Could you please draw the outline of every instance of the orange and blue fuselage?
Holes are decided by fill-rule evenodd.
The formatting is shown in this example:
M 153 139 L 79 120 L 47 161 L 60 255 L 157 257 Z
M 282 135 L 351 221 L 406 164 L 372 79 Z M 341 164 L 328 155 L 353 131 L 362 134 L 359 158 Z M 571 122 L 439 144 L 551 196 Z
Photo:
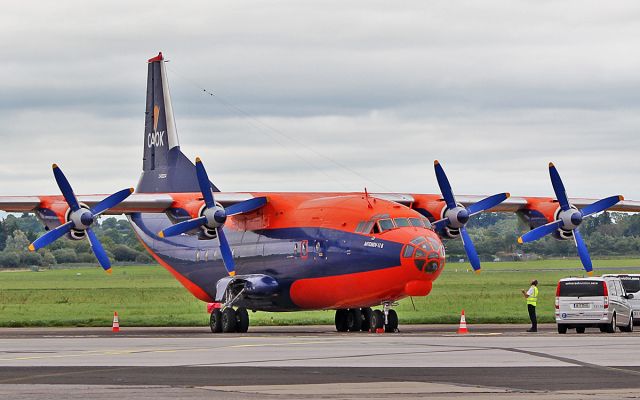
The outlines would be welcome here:
M 410 296 L 425 296 L 430 292 L 433 282 L 443 270 L 445 259 L 444 246 L 435 232 L 419 222 L 426 220 L 418 212 L 395 202 L 367 197 L 363 194 L 291 193 L 251 193 L 255 196 L 265 196 L 270 200 L 264 207 L 249 214 L 229 218 L 224 229 L 233 251 L 238 275 L 262 274 L 275 278 L 279 290 L 271 296 L 245 299 L 243 306 L 252 309 L 270 311 L 282 311 L 368 307 Z M 156 260 L 171 272 L 190 292 L 203 301 L 212 302 L 216 297 L 216 283 L 227 275 L 221 259 L 217 240 L 199 240 L 195 235 L 161 238 L 155 234 L 172 223 L 165 214 L 132 213 L 130 218 L 138 236 Z M 380 224 L 389 228 L 382 231 Z M 194 210 L 183 210 L 190 214 Z

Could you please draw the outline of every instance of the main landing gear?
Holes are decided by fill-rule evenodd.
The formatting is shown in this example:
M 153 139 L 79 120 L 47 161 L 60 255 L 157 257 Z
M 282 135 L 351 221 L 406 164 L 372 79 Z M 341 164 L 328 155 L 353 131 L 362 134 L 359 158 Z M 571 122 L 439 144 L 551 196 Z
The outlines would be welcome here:
M 213 309 L 210 316 L 210 328 L 213 333 L 247 333 L 249 326 L 249 317 L 247 309 L 243 307 L 239 307 L 235 311 L 231 306 L 223 309 L 217 308 Z
M 383 329 L 386 333 L 398 332 L 398 317 L 396 312 L 391 307 L 392 303 L 383 303 L 383 310 L 373 310 L 370 308 L 340 309 L 336 310 L 335 319 L 335 324 L 337 332 L 350 332 L 365 331 L 375 332 L 379 329 Z

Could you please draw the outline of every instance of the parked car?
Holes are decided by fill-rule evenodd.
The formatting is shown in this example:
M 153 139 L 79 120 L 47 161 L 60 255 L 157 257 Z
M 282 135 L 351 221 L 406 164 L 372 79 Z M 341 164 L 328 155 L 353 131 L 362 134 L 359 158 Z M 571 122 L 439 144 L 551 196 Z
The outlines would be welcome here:
M 557 285 L 555 305 L 555 314 L 558 333 L 565 334 L 568 329 L 576 329 L 576 333 L 584 333 L 586 328 L 597 327 L 603 332 L 614 333 L 618 328 L 622 331 L 633 332 L 632 308 L 628 300 L 634 298 L 633 294 L 626 294 L 620 278 L 610 276 L 608 277 L 582 278 L 565 278 L 560 280 Z
M 634 324 L 636 325 L 640 324 L 640 274 L 607 274 L 601 276 L 606 277 L 616 277 L 620 278 L 624 289 L 627 294 L 632 294 L 635 296 L 628 300 L 632 308 Z

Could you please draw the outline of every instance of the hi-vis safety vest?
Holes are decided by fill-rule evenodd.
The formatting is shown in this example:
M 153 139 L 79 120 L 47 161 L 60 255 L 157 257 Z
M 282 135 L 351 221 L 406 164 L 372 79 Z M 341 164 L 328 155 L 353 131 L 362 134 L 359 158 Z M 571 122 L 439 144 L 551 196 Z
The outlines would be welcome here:
M 532 286 L 533 290 L 533 295 L 531 295 L 528 297 L 527 298 L 527 302 L 528 306 L 530 304 L 534 306 L 537 306 L 538 289 L 536 286 Z

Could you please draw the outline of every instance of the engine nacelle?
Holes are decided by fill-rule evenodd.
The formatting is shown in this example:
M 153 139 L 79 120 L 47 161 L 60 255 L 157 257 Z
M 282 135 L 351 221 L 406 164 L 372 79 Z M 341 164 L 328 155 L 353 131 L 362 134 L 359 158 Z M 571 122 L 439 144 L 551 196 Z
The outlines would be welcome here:
M 546 224 L 559 219 L 562 211 L 557 202 L 552 200 L 548 201 L 542 201 L 532 204 L 528 208 L 517 211 L 516 214 L 520 220 L 528 226 L 530 230 L 532 230 Z M 569 229 L 558 228 L 552 235 L 555 238 L 559 240 L 573 240 L 573 231 Z M 571 205 L 571 210 L 578 210 L 575 206 Z

